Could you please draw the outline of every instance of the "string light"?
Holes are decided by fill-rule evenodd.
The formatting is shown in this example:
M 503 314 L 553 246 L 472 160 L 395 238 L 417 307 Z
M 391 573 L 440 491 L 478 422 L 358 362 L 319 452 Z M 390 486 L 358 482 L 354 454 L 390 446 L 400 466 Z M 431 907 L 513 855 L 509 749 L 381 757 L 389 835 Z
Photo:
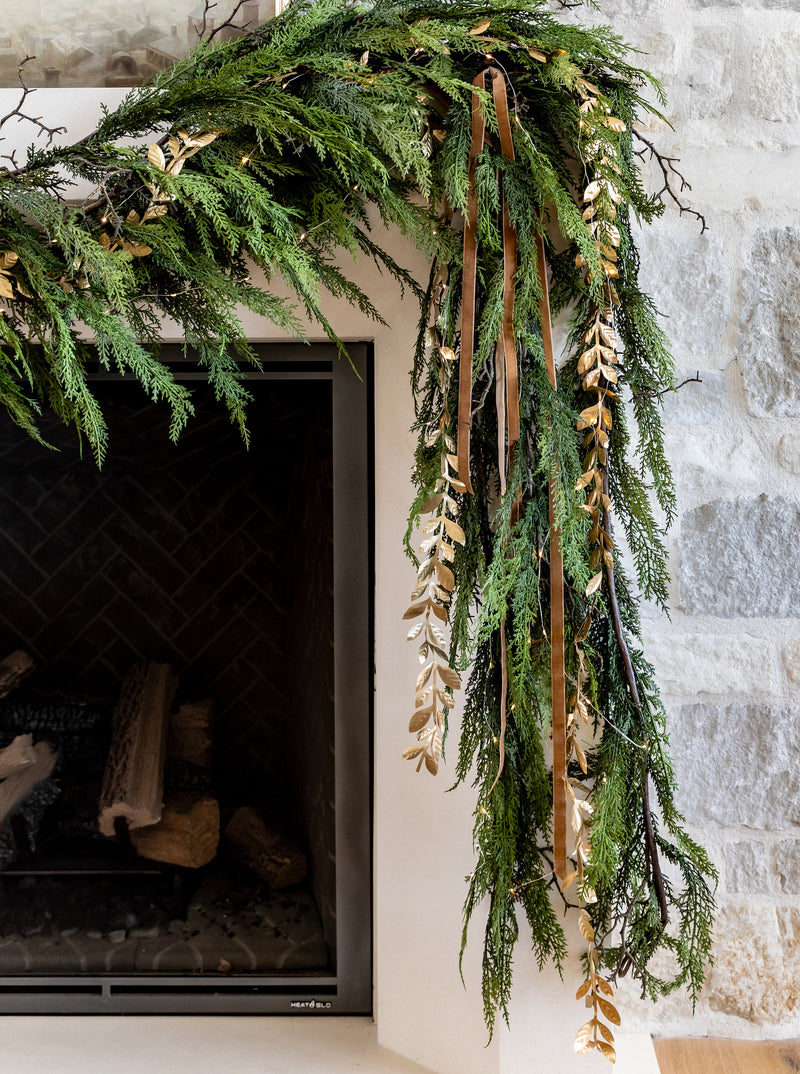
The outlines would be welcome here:
M 299 236 L 298 242 L 302 242 L 306 239 L 307 235 L 307 234 L 304 230 Z
M 240 162 L 242 166 L 246 166 L 248 165 L 250 161 L 250 157 L 249 156 L 245 156 L 241 158 L 241 162 Z
M 103 216 L 102 218 L 101 216 L 101 223 L 105 224 L 108 223 L 108 218 L 107 216 Z

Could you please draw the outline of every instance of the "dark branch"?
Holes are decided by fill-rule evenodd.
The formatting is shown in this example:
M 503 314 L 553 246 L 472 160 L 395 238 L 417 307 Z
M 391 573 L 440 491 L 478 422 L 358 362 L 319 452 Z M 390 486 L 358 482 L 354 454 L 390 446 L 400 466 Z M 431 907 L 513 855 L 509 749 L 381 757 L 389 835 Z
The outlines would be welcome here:
M 643 808 L 645 831 L 645 846 L 653 883 L 659 906 L 661 923 L 665 928 L 669 921 L 669 913 L 663 879 L 653 825 L 649 799 L 649 767 L 645 774 L 644 787 Z
M 241 30 L 245 33 L 249 32 L 251 28 L 250 24 L 240 26 L 234 23 L 234 19 L 247 0 L 238 0 L 232 10 L 229 16 L 208 34 L 208 16 L 210 11 L 218 6 L 217 0 L 204 0 L 204 5 L 203 18 L 200 37 L 210 42 L 224 29 L 235 26 L 235 28 Z
M 36 57 L 27 55 L 18 65 L 18 78 L 21 89 L 21 95 L 15 107 L 8 113 L 0 119 L 0 131 L 7 122 L 14 118 L 19 122 L 28 122 L 32 124 L 38 129 L 39 133 L 47 135 L 47 147 L 51 145 L 55 136 L 60 133 L 66 132 L 66 126 L 49 127 L 42 121 L 42 117 L 36 117 L 25 112 L 23 108 L 28 97 L 33 91 L 24 81 L 24 67 Z M 16 167 L 16 161 L 13 153 L 4 157 L 13 163 Z
M 680 163 L 680 158 L 665 156 L 658 151 L 653 143 L 634 127 L 633 132 L 634 137 L 645 147 L 634 152 L 641 160 L 656 161 L 662 173 L 663 185 L 659 191 L 653 196 L 654 200 L 664 203 L 665 196 L 669 197 L 679 211 L 679 215 L 687 214 L 696 217 L 701 225 L 701 234 L 708 228 L 704 215 L 683 202 L 678 195 L 686 191 L 691 191 L 692 187 L 681 172 L 675 166 Z M 676 180 L 680 183 L 677 194 L 673 185 Z
M 689 377 L 673 387 L 668 387 L 661 390 L 656 390 L 646 386 L 640 386 L 632 394 L 634 398 L 645 396 L 656 398 L 674 392 L 678 391 L 690 383 L 703 383 L 698 370 L 694 377 Z

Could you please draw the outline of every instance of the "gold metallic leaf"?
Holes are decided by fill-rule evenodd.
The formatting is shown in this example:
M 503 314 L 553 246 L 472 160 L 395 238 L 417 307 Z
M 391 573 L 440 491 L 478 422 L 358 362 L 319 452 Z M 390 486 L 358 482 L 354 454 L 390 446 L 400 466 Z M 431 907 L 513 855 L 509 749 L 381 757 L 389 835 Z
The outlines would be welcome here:
M 597 989 L 608 996 L 613 996 L 613 989 L 609 982 L 597 974 L 595 977 L 595 984 Z
M 425 498 L 423 503 L 420 509 L 422 513 L 429 513 L 435 511 L 441 502 L 443 497 L 443 493 L 438 493 Z
M 412 716 L 409 722 L 409 732 L 415 733 L 421 730 L 428 722 L 430 718 L 430 714 L 426 712 L 416 711 Z
M 619 1026 L 621 1022 L 619 1014 L 615 1006 L 609 1001 L 601 997 L 598 997 L 597 1001 L 600 1008 L 607 1020 L 613 1024 Z
M 168 212 L 168 206 L 164 204 L 152 205 L 147 208 L 142 219 L 144 222 L 154 218 L 160 217 L 164 215 Z
M 601 190 L 601 183 L 599 180 L 595 180 L 586 187 L 583 194 L 583 198 L 584 202 L 589 202 L 594 200 L 599 194 Z
M 424 601 L 412 605 L 407 609 L 402 618 L 407 619 L 414 618 L 423 612 L 427 606 L 428 601 Z
M 438 668 L 440 677 L 447 687 L 454 690 L 461 688 L 461 679 L 457 672 L 448 666 Z
M 603 1041 L 598 1041 L 597 1046 L 605 1057 L 614 1065 L 616 1062 L 616 1053 L 614 1047 L 610 1044 Z
M 151 165 L 159 170 L 166 171 L 166 159 L 162 149 L 157 143 L 153 143 L 149 146 L 148 153 L 148 160 Z
M 465 543 L 466 538 L 463 529 L 455 522 L 444 515 L 444 522 L 447 533 L 450 538 L 455 541 L 462 544 Z
M 146 256 L 152 253 L 152 248 L 141 242 L 126 240 L 121 240 L 120 244 L 123 249 L 136 257 L 141 257 Z
M 423 668 L 416 681 L 416 690 L 419 691 L 426 685 L 432 673 L 433 665 L 430 664 Z
M 453 590 L 455 583 L 454 573 L 446 566 L 440 562 L 436 561 L 436 574 L 441 585 L 448 590 Z
M 594 1044 L 592 1039 L 594 1031 L 594 1020 L 591 1020 L 580 1027 L 575 1036 L 574 1046 L 576 1053 L 583 1053 L 593 1050 Z
M 435 758 L 429 754 L 425 754 L 425 767 L 432 775 L 436 775 L 438 772 L 438 763 Z
M 547 55 L 533 47 L 529 47 L 528 52 L 531 57 L 544 64 L 547 60 Z
M 412 627 L 407 636 L 407 640 L 411 641 L 416 639 L 416 638 L 420 633 L 423 627 L 423 623 L 419 622 L 414 626 Z
M 620 242 L 620 234 L 616 225 L 607 222 L 604 226 L 605 235 L 613 246 L 619 246 Z
M 560 886 L 562 891 L 564 891 L 577 879 L 578 875 L 578 871 L 573 871 L 567 875 L 563 881 Z
M 574 741 L 573 747 L 579 764 L 584 774 L 588 773 L 587 761 L 586 756 L 584 751 L 578 743 Z
M 590 596 L 599 590 L 603 580 L 603 572 L 601 571 L 594 575 L 588 584 L 585 591 L 586 595 Z
M 446 560 L 453 563 L 455 556 L 455 551 L 453 547 L 445 542 L 442 542 L 439 549 L 439 554 L 442 560 Z
M 484 33 L 489 27 L 491 22 L 491 18 L 483 18 L 469 30 L 469 35 L 479 35 Z
M 0 275 L 0 296 L 9 299 L 13 299 L 13 289 L 10 280 L 4 275 Z
M 610 1028 L 603 1023 L 598 1020 L 598 1028 L 601 1034 L 609 1043 L 613 1043 L 614 1039 L 613 1033 Z
M 589 914 L 585 909 L 581 909 L 579 916 L 579 929 L 583 937 L 590 943 L 594 941 L 594 929 Z M 607 1003 L 604 999 L 602 1002 Z
M 404 750 L 402 754 L 402 759 L 413 759 L 419 756 L 423 751 L 423 747 L 417 746 L 413 746 Z
M 577 991 L 575 996 L 576 1000 L 580 1000 L 589 992 L 592 983 L 590 979 L 586 979 L 582 984 Z M 566 880 L 562 887 L 562 891 L 566 885 Z M 577 876 L 576 872 L 570 876 Z

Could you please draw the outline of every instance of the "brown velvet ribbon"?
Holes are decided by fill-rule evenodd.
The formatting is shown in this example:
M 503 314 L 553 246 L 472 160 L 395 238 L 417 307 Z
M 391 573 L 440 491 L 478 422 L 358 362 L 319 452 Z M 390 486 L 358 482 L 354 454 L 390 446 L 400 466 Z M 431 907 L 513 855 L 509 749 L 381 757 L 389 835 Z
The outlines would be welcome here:
M 553 840 L 554 872 L 562 884 L 567 875 L 567 805 L 566 702 L 564 585 L 563 562 L 559 533 L 555 521 L 553 480 L 551 476 L 548 488 L 550 530 L 549 534 L 550 628 L 553 756 Z M 538 270 L 541 287 L 540 312 L 542 339 L 548 376 L 554 390 L 557 386 L 552 333 L 544 238 L 540 233 L 536 239 Z
M 469 157 L 470 182 L 464 231 L 458 429 L 458 476 L 472 493 L 470 473 L 470 438 L 477 272 L 477 224 L 478 206 L 473 179 L 476 160 L 487 140 L 485 117 L 479 96 L 472 94 L 471 143 Z M 504 316 L 496 351 L 496 401 L 498 416 L 498 458 L 501 492 L 505 493 L 508 461 L 519 438 L 519 407 L 518 374 L 513 320 L 514 306 L 514 278 L 517 260 L 516 235 L 510 219 L 506 199 L 503 195 Z M 475 88 L 485 89 L 487 74 L 490 79 L 502 152 L 509 160 L 515 158 L 508 105 L 506 80 L 502 72 L 492 66 L 479 73 L 473 81 Z
M 478 206 L 474 182 L 475 163 L 488 139 L 481 100 L 476 92 L 472 96 L 469 172 L 470 179 L 464 231 L 458 420 L 458 474 L 469 492 L 473 492 L 470 475 L 470 443 L 477 274 L 477 228 Z M 554 755 L 553 770 L 554 817 L 553 828 L 555 874 L 563 881 L 567 873 L 566 732 L 563 565 L 558 533 L 555 527 L 552 479 L 549 487 L 551 621 L 550 625 Z M 517 243 L 504 192 L 502 201 L 504 278 L 503 299 L 503 321 L 495 352 L 496 403 L 498 423 L 498 466 L 501 494 L 506 492 L 508 466 L 520 434 L 518 370 L 514 329 L 514 277 L 517 266 Z M 505 75 L 491 65 L 476 76 L 472 86 L 485 90 L 487 75 L 490 79 L 502 153 L 507 159 L 515 160 Z M 537 239 L 538 270 L 543 294 L 540 303 L 543 343 L 550 384 L 556 385 L 544 243 L 541 235 Z M 503 619 L 500 630 L 502 675 L 498 772 L 492 790 L 504 766 L 508 684 L 506 623 Z

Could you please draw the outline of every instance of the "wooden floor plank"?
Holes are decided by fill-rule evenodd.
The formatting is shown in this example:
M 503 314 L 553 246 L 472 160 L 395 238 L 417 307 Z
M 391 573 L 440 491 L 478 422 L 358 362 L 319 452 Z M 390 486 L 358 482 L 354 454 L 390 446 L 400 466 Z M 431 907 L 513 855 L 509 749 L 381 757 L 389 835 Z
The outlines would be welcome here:
M 710 1038 L 688 1039 L 653 1040 L 661 1074 L 800 1074 L 800 1041 L 763 1042 L 733 1041 Z

